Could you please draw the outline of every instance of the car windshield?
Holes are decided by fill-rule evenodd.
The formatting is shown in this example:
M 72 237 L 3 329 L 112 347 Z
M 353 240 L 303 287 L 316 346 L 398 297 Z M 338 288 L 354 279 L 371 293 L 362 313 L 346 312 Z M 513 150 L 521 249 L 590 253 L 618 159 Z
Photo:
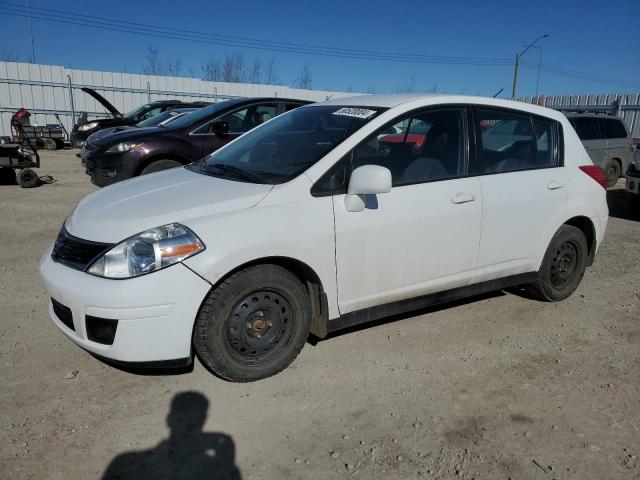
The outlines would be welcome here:
M 141 128 L 157 126 L 166 121 L 181 114 L 178 111 L 170 110 L 149 118 L 137 123 L 136 126 Z
M 381 108 L 332 106 L 301 107 L 278 117 L 240 137 L 226 147 L 204 158 L 189 168 L 200 173 L 248 182 L 275 184 L 284 183 L 294 178 L 314 164 L 344 140 L 362 127 L 381 112 Z
M 139 117 L 142 113 L 149 109 L 150 105 L 149 104 L 145 104 L 125 114 L 123 118 L 130 119 Z
M 191 126 L 208 119 L 213 115 L 235 104 L 230 101 L 224 101 L 201 108 L 189 115 L 186 115 L 175 121 L 171 122 L 170 127 L 178 129 L 185 128 Z

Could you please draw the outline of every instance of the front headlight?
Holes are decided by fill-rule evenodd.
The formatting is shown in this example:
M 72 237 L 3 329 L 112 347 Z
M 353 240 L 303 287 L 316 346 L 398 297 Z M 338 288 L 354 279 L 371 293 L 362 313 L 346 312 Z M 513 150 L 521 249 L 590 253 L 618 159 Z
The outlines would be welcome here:
M 98 122 L 92 122 L 88 123 L 78 126 L 78 130 L 81 131 L 88 131 L 93 129 L 97 127 L 98 126 Z
M 140 276 L 175 264 L 204 250 L 205 246 L 191 230 L 181 224 L 174 223 L 150 229 L 126 239 L 99 257 L 86 272 L 101 277 L 115 279 L 122 279 Z
M 140 148 L 144 143 L 123 142 L 112 146 L 105 153 L 119 153 L 128 152 Z

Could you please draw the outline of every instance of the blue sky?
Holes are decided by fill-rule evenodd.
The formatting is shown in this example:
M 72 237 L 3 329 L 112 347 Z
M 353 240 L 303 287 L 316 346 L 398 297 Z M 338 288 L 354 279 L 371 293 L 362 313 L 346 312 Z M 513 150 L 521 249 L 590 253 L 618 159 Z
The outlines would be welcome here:
M 638 28 L 639 0 L 479 1 L 440 0 L 354 1 L 216 1 L 119 1 L 30 0 L 31 6 L 202 32 L 329 47 L 429 55 L 513 59 L 517 51 L 542 34 L 551 36 L 540 41 L 543 64 L 619 79 L 640 84 L 640 34 Z M 412 63 L 338 58 L 196 43 L 175 39 L 157 38 L 34 19 L 33 28 L 37 63 L 57 64 L 85 69 L 140 72 L 148 45 L 156 47 L 163 58 L 172 61 L 180 57 L 185 71 L 201 76 L 201 65 L 210 58 L 239 53 L 248 61 L 275 57 L 281 83 L 290 84 L 305 63 L 311 69 L 314 89 L 392 92 L 411 87 L 415 90 L 490 95 L 504 87 L 503 97 L 510 93 L 514 65 L 483 66 Z M 595 83 L 541 72 L 539 93 L 548 95 L 605 92 L 632 92 L 640 89 Z M 1 13 L 6 10 L 0 4 L 0 23 L 3 33 L 1 48 L 27 59 L 31 54 L 26 19 Z M 537 78 L 536 69 L 522 68 L 517 92 L 522 95 L 535 95 Z M 522 60 L 538 64 L 540 50 L 530 49 Z M 24 4 L 26 0 L 11 0 L 16 4 Z

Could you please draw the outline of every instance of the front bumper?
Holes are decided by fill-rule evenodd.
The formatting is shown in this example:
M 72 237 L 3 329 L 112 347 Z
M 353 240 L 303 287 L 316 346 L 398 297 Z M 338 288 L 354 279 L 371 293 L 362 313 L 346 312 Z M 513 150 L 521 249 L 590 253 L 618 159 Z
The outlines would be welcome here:
M 136 173 L 136 169 L 140 162 L 140 155 L 136 152 L 128 152 L 111 154 L 89 151 L 85 145 L 81 151 L 81 159 L 86 172 L 91 178 L 92 183 L 101 187 L 110 185 L 133 177 Z
M 626 189 L 628 192 L 640 195 L 640 171 L 630 166 L 627 176 L 626 181 Z
M 49 314 L 55 325 L 76 344 L 100 357 L 119 362 L 135 363 L 160 362 L 185 359 L 191 357 L 191 340 L 194 322 L 201 303 L 212 286 L 181 263 L 144 276 L 123 280 L 113 280 L 96 277 L 53 262 L 50 247 L 40 261 L 40 273 L 46 289 L 51 297 L 71 311 L 73 329 L 66 326 L 54 311 L 53 303 L 49 301 Z M 87 316 L 118 320 L 113 343 L 109 345 L 88 339 Z

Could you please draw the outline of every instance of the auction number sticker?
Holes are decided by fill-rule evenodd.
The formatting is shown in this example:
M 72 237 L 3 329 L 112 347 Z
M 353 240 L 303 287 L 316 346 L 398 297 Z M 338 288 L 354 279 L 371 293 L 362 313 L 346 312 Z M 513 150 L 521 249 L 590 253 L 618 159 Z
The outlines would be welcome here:
M 366 119 L 377 113 L 375 110 L 373 110 L 362 108 L 344 107 L 333 113 L 333 115 L 348 116 L 357 118 Z

